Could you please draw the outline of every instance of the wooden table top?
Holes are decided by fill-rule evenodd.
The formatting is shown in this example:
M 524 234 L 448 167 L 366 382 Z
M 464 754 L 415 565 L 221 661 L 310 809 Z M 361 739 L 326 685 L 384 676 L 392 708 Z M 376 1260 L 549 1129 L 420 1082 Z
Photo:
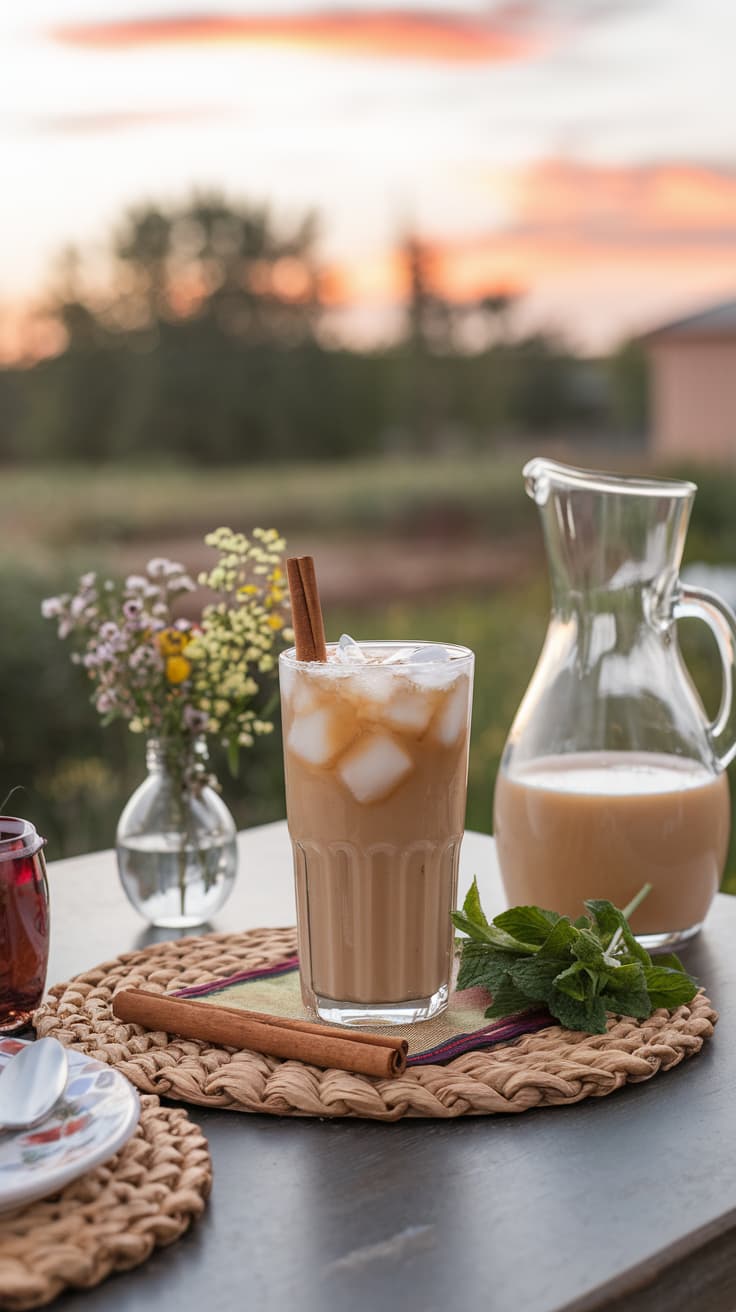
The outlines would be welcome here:
M 682 955 L 722 1013 L 716 1036 L 697 1058 L 653 1080 L 573 1107 L 453 1121 L 334 1122 L 241 1115 L 192 1107 L 189 1113 L 209 1137 L 215 1172 L 212 1203 L 188 1236 L 129 1274 L 112 1278 L 94 1292 L 65 1296 L 57 1306 L 65 1312 L 137 1312 L 154 1307 L 185 1312 L 228 1312 L 233 1309 L 369 1312 L 382 1308 L 417 1312 L 583 1312 L 588 1309 L 723 1312 L 736 1306 L 736 1067 L 736 899 L 718 896 L 699 941 Z M 111 851 L 51 864 L 52 942 L 49 983 L 59 982 L 117 954 L 175 935 L 148 929 L 123 897 Z M 241 867 L 234 894 L 210 928 L 223 931 L 295 922 L 289 839 L 282 821 L 240 834 Z M 485 906 L 494 913 L 504 905 L 492 838 L 469 832 L 463 847 L 460 894 L 477 873 Z

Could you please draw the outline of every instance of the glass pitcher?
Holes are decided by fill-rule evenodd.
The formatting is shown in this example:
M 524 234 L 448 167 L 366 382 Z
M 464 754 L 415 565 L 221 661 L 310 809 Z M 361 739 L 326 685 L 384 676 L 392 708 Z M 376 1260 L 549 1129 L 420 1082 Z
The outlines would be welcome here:
M 545 459 L 534 459 L 524 467 L 525 487 L 540 509 L 551 577 L 552 609 L 543 650 L 508 737 L 495 785 L 494 827 L 504 888 L 510 904 L 536 904 L 576 918 L 586 898 L 606 898 L 623 908 L 646 882 L 652 889 L 632 918 L 632 928 L 648 949 L 670 947 L 698 932 L 723 874 L 729 837 L 730 803 L 725 768 L 736 753 L 736 716 L 732 697 L 736 642 L 736 618 L 722 600 L 706 590 L 683 585 L 678 574 L 695 487 L 694 483 L 621 477 L 571 468 Z M 695 616 L 706 621 L 716 637 L 723 665 L 723 694 L 716 719 L 710 723 L 679 651 L 676 619 Z

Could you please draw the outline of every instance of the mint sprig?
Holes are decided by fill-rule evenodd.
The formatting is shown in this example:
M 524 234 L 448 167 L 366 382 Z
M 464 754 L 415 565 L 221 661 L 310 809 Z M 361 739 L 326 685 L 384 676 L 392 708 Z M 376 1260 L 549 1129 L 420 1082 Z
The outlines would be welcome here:
M 605 1033 L 607 1012 L 646 1020 L 657 1007 L 672 1009 L 693 999 L 699 986 L 674 955 L 657 957 L 656 965 L 631 932 L 628 919 L 649 891 L 647 884 L 623 911 L 604 899 L 585 901 L 586 913 L 575 921 L 535 906 L 518 906 L 501 913 L 489 922 L 483 912 L 475 878 L 460 912 L 452 913 L 454 927 L 465 933 L 457 985 L 459 990 L 480 985 L 492 994 L 492 1002 L 485 1014 L 487 1018 L 498 1018 L 543 1004 L 565 1028 L 593 1033 Z

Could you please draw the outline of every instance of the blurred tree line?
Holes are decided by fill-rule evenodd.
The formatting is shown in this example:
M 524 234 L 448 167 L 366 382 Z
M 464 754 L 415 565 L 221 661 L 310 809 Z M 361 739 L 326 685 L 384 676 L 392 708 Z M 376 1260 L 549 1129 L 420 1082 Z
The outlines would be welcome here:
M 608 361 L 583 360 L 550 334 L 519 335 L 513 331 L 514 299 L 501 293 L 460 305 L 439 295 L 431 251 L 414 238 L 406 237 L 401 252 L 406 288 L 405 330 L 399 342 L 383 350 L 359 351 L 335 345 L 330 333 L 325 276 L 317 254 L 317 223 L 312 215 L 286 229 L 266 208 L 228 202 L 216 195 L 199 195 L 176 208 L 137 208 L 126 215 L 108 251 L 112 272 L 105 292 L 94 274 L 94 260 L 70 248 L 61 261 L 43 311 L 61 342 L 59 352 L 28 367 L 0 369 L 0 458 L 6 461 L 175 459 L 204 463 L 344 458 L 390 451 L 473 449 L 521 432 L 617 435 L 642 433 L 645 420 L 645 374 L 641 350 L 631 343 Z

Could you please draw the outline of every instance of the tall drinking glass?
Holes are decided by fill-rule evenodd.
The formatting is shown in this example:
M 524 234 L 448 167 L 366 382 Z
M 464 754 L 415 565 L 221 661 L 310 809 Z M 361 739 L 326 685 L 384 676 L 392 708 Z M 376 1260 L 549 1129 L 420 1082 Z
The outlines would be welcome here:
M 348 657 L 329 644 L 327 662 L 300 662 L 292 649 L 280 655 L 280 672 L 288 821 L 294 855 L 301 982 L 304 1000 L 326 1021 L 348 1024 L 403 1024 L 430 1018 L 446 1008 L 454 946 L 450 914 L 455 906 L 459 857 L 464 827 L 474 654 L 464 647 L 372 642 L 351 646 Z

